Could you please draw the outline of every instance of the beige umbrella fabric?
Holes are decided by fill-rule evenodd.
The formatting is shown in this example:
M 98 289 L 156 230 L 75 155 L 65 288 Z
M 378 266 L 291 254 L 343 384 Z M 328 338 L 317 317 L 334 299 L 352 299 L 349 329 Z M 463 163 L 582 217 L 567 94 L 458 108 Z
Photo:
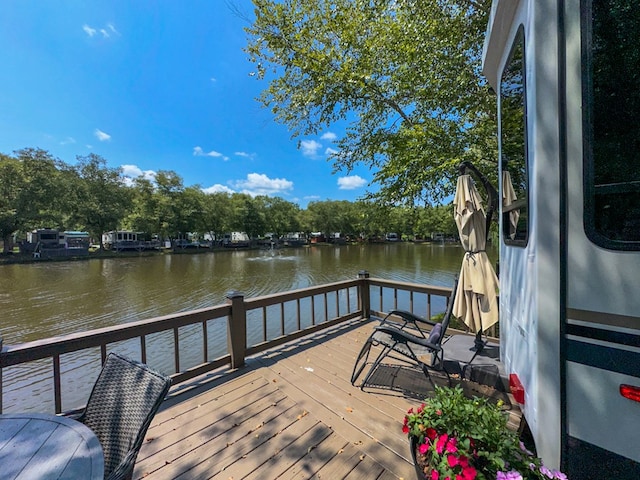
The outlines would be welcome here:
M 453 308 L 453 315 L 462 319 L 473 333 L 485 331 L 498 321 L 498 307 L 497 303 L 498 279 L 485 250 L 486 246 L 486 217 L 481 198 L 470 175 L 459 175 L 454 203 L 454 214 L 461 242 L 465 252 L 459 276 L 459 282 Z
M 502 193 L 503 207 L 507 207 L 514 203 L 517 199 L 509 171 L 504 170 L 502 174 Z M 520 213 L 519 209 L 509 211 L 509 235 L 512 240 L 515 239 L 516 231 Z

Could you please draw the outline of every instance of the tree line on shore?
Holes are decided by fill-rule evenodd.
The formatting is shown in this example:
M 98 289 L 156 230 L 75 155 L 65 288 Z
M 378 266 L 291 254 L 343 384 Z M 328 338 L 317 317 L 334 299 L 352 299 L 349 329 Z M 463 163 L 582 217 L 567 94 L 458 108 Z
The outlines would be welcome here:
M 141 177 L 129 180 L 123 176 L 121 169 L 108 167 L 105 159 L 95 154 L 77 157 L 76 163 L 72 165 L 54 157 L 44 149 L 26 148 L 15 152 L 13 156 L 0 154 L 0 238 L 4 241 L 5 251 L 10 251 L 16 241 L 23 239 L 26 232 L 41 228 L 87 231 L 94 240 L 101 241 L 102 233 L 113 230 L 131 230 L 175 240 L 188 232 L 206 233 L 217 238 L 228 231 L 244 231 L 253 239 L 268 232 L 280 236 L 290 232 L 321 232 L 327 234 L 334 232 L 366 238 L 381 237 L 388 232 L 423 238 L 429 237 L 432 232 L 456 233 L 451 206 L 417 207 L 385 205 L 368 200 L 349 201 L 327 200 L 310 202 L 306 209 L 281 197 L 253 196 L 242 193 L 205 193 L 199 185 L 185 186 L 181 177 L 173 171 L 158 171 L 153 180 Z

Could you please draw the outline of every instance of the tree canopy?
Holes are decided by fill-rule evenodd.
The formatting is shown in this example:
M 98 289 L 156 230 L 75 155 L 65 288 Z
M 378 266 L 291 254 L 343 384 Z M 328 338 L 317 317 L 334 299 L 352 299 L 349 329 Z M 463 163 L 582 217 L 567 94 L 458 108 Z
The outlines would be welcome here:
M 358 163 L 370 166 L 375 174 L 372 183 L 381 188 L 368 196 L 387 203 L 439 202 L 453 192 L 456 168 L 462 160 L 469 160 L 492 179 L 497 175 L 497 124 L 495 98 L 480 72 L 483 39 L 491 4 L 490 0 L 302 0 L 254 0 L 255 20 L 246 30 L 249 38 L 246 50 L 256 69 L 256 78 L 269 82 L 258 100 L 273 112 L 276 120 L 288 126 L 294 137 L 316 133 L 338 122 L 346 122 L 345 135 L 337 141 L 338 152 L 331 155 L 335 170 L 349 172 Z

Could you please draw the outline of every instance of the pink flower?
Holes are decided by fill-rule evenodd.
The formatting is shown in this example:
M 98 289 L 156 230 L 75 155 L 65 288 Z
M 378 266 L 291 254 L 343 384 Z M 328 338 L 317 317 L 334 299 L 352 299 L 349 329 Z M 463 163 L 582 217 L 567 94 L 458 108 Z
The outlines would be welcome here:
M 466 456 L 462 455 L 460 457 L 459 455 L 458 463 L 463 469 L 468 467 L 469 466 L 468 459 Z
M 431 480 L 439 480 L 439 474 L 436 470 L 432 470 L 431 473 Z
M 430 444 L 425 442 L 419 446 L 419 453 L 423 455 L 428 451 Z
M 447 460 L 449 467 L 453 468 L 454 467 L 459 464 L 458 459 L 455 455 L 450 454 L 450 455 L 447 456 Z
M 448 438 L 448 436 L 445 432 L 443 435 L 439 437 L 436 446 L 436 450 L 438 454 L 442 454 L 445 448 Z
M 457 440 L 455 437 L 451 437 L 447 443 L 446 447 L 446 451 L 449 453 L 455 453 L 458 451 L 457 446 Z

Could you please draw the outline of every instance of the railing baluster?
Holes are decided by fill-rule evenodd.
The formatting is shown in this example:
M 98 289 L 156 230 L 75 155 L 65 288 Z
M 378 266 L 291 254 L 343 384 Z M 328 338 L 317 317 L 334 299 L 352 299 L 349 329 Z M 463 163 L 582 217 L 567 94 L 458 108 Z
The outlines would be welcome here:
M 340 290 L 336 290 L 335 294 L 336 302 L 336 317 L 338 317 L 340 316 L 340 312 L 339 299 Z
M 323 296 L 324 296 L 324 320 L 325 322 L 328 321 L 328 297 L 326 291 Z
M 54 392 L 55 413 L 57 414 L 62 412 L 61 389 L 61 381 L 60 364 L 60 360 L 59 355 L 54 355 L 52 359 L 53 360 Z
M 383 311 L 384 307 L 383 298 L 383 288 L 384 287 L 380 286 L 379 293 L 379 310 L 382 311 Z
M 104 343 L 100 345 L 101 353 L 101 364 L 104 364 L 106 360 L 107 355 L 106 344 L 107 343 Z
M 281 324 L 281 335 L 284 336 L 285 334 L 285 314 L 284 303 L 280 303 Z
M 409 301 L 410 307 L 410 312 L 414 313 L 414 292 L 412 291 L 410 291 L 410 297 Z
M 315 295 L 312 295 L 311 298 L 311 303 L 312 321 L 312 325 L 316 325 L 315 310 Z
M 141 354 L 141 362 L 145 364 L 147 363 L 146 341 L 146 336 L 141 334 L 140 338 Z
M 208 333 L 207 322 L 206 320 L 202 322 L 203 332 L 203 363 L 206 363 L 208 360 Z
M 396 288 L 393 289 L 394 297 L 394 309 L 397 309 L 398 307 L 398 289 Z
M 179 334 L 178 329 L 176 326 L 173 330 L 174 334 L 174 349 L 175 373 L 179 373 L 180 371 L 180 365 L 179 344 Z
M 297 300 L 296 298 L 296 302 L 297 322 L 297 329 L 300 330 L 301 330 L 301 303 L 299 297 Z
M 432 301 L 431 294 L 427 294 L 427 319 L 431 320 L 431 308 L 432 304 L 431 299 Z
M 263 323 L 263 341 L 266 342 L 267 340 L 267 308 L 266 306 L 262 308 L 263 313 L 262 317 Z

